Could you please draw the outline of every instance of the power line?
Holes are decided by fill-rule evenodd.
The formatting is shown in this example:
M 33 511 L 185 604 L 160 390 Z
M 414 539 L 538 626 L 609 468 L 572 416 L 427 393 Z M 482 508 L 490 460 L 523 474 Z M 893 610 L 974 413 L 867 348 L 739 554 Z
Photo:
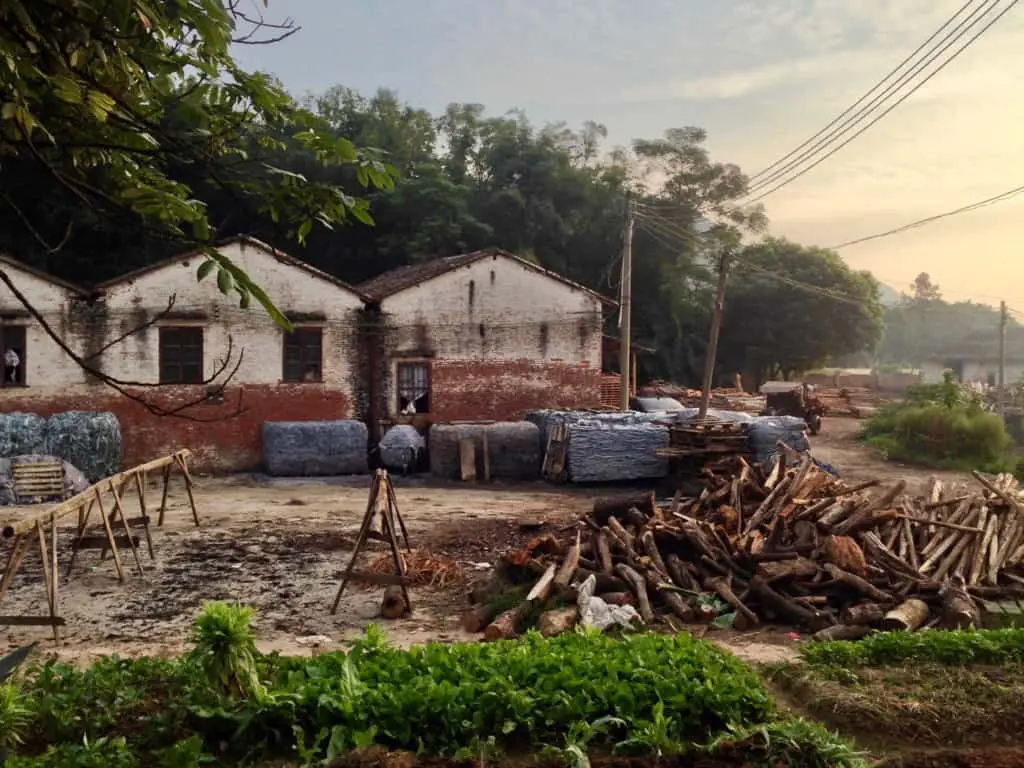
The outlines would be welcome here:
M 953 53 L 942 62 L 923 79 L 873 119 L 850 136 L 809 165 L 788 178 L 781 181 L 752 199 L 745 201 L 748 205 L 761 200 L 795 181 L 835 154 L 861 135 L 899 106 L 952 62 L 1013 8 L 1018 4 L 1019 0 L 1012 0 L 1009 4 Z M 758 191 L 771 182 L 765 180 L 753 191 Z M 844 133 L 858 123 L 859 118 L 840 133 Z M 954 42 L 964 35 L 959 34 Z M 994 5 L 984 11 L 987 13 Z M 992 0 L 993 4 L 999 0 Z
M 750 177 L 750 181 L 754 182 L 767 174 L 796 154 L 843 119 L 860 105 L 915 57 L 961 14 L 976 1 L 968 0 L 950 17 L 926 40 L 904 59 L 883 78 L 851 105 L 820 130 L 794 149 L 765 168 Z
M 1002 193 L 962 207 L 924 218 L 890 230 L 854 239 L 831 247 L 831 251 L 902 233 L 955 215 L 969 212 L 1010 199 L 1015 196 L 1024 192 L 1024 184 Z

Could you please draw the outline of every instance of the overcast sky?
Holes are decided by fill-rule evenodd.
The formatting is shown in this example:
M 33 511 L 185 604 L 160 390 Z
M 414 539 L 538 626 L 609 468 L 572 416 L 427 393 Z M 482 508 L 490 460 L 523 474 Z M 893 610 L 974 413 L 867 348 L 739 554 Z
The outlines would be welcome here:
M 245 66 L 275 73 L 297 96 L 341 83 L 370 94 L 380 86 L 396 90 L 403 99 L 436 113 L 452 102 L 480 102 L 496 115 L 518 106 L 536 123 L 599 121 L 609 128 L 609 147 L 687 124 L 705 127 L 714 159 L 738 163 L 748 174 L 761 170 L 823 127 L 911 52 L 963 4 L 961 0 L 468 0 L 271 0 L 268 15 L 290 15 L 304 29 L 278 45 L 241 48 L 238 53 Z M 811 244 L 830 246 L 964 205 L 1024 184 L 1024 10 L 1022 3 L 918 92 L 863 135 L 801 179 L 765 199 L 773 233 Z M 920 271 L 928 271 L 949 298 L 997 302 L 1000 297 L 1024 312 L 1024 197 L 907 233 L 841 251 L 851 265 L 872 270 L 882 281 L 902 290 Z

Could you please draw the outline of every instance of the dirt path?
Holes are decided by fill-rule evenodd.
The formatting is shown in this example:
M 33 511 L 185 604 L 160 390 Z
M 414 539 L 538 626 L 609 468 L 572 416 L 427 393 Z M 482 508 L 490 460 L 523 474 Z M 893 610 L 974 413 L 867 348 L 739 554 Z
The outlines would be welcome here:
M 907 481 L 909 492 L 917 492 L 934 476 L 946 481 L 960 480 L 975 483 L 968 474 L 942 471 L 884 461 L 878 453 L 857 441 L 857 435 L 865 422 L 848 418 L 826 418 L 820 435 L 811 439 L 813 455 L 819 460 L 836 468 L 844 478 L 856 482 L 878 479 L 884 482 L 893 482 L 902 479 Z

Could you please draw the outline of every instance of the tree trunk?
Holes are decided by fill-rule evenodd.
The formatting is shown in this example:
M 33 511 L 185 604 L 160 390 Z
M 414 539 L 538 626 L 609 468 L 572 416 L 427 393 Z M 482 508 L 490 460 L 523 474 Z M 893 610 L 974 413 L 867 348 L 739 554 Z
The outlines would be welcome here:
M 843 611 L 840 616 L 841 622 L 846 625 L 857 626 L 876 626 L 880 624 L 884 618 L 886 613 L 886 608 L 876 603 L 861 603 L 861 604 L 850 606 Z
M 841 625 L 828 627 L 815 633 L 811 637 L 812 640 L 821 642 L 836 641 L 848 641 L 860 639 L 875 631 L 869 627 L 861 625 Z

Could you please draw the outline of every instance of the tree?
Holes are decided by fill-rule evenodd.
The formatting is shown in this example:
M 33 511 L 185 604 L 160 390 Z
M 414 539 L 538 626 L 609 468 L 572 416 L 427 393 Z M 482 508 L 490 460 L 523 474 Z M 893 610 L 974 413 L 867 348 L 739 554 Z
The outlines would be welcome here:
M 142 232 L 135 239 L 166 250 L 202 249 L 210 258 L 198 267 L 199 280 L 214 274 L 221 293 L 236 294 L 243 308 L 254 298 L 284 328 L 291 325 L 261 288 L 213 246 L 219 226 L 196 191 L 215 192 L 275 223 L 286 223 L 286 234 L 302 243 L 317 225 L 329 228 L 353 220 L 371 224 L 367 200 L 349 195 L 334 184 L 315 181 L 272 162 L 284 152 L 310 159 L 320 166 L 351 167 L 359 185 L 392 188 L 396 170 L 373 153 L 361 150 L 293 100 L 270 76 L 243 71 L 230 55 L 231 43 L 268 42 L 295 31 L 287 25 L 272 25 L 271 39 L 255 39 L 269 25 L 239 9 L 238 0 L 204 0 L 151 3 L 140 0 L 65 0 L 59 3 L 11 0 L 0 4 L 0 192 L 0 224 L 19 255 L 36 253 L 52 259 L 63 252 L 82 252 L 97 242 L 89 234 L 91 226 L 103 221 L 106 232 Z M 2 271 L 0 279 L 79 365 L 124 394 L 139 400 L 119 381 L 94 368 L 69 348 Z M 30 200 L 11 192 L 30 184 Z
M 379 158 L 332 134 L 311 112 L 298 106 L 269 76 L 243 71 L 229 54 L 232 42 L 253 42 L 256 29 L 239 30 L 249 19 L 233 0 L 151 3 L 134 0 L 69 0 L 59 3 L 11 0 L 0 5 L 0 76 L 0 153 L 5 187 L 12 171 L 38 179 L 36 200 L 67 215 L 66 221 L 35 217 L 5 190 L 2 201 L 9 216 L 35 245 L 51 256 L 74 243 L 84 218 L 67 213 L 78 208 L 88 216 L 115 221 L 118 227 L 140 228 L 177 249 L 196 246 L 205 249 L 211 260 L 199 267 L 201 278 L 214 273 L 222 293 L 236 293 L 244 306 L 254 297 L 279 323 L 288 324 L 267 295 L 210 244 L 218 231 L 206 205 L 195 197 L 192 189 L 201 183 L 254 208 L 270 220 L 289 222 L 289 235 L 302 242 L 317 224 L 329 227 L 353 218 L 371 224 L 367 200 L 349 196 L 333 185 L 314 182 L 269 162 L 275 153 L 289 150 L 305 152 L 321 165 L 352 166 L 361 185 L 393 186 L 393 170 Z M 191 184 L 175 177 L 180 169 L 191 170 Z
M 739 371 L 759 382 L 769 377 L 781 376 L 786 379 L 820 365 L 837 356 L 875 347 L 881 335 L 883 314 L 878 295 L 878 283 L 869 272 L 854 272 L 833 251 L 800 245 L 781 239 L 771 238 L 741 250 L 727 293 L 720 356 L 722 369 Z
M 933 283 L 929 274 L 925 272 L 921 272 L 915 279 L 911 286 L 911 294 L 904 296 L 904 302 L 924 302 L 941 300 L 942 296 L 939 286 Z

